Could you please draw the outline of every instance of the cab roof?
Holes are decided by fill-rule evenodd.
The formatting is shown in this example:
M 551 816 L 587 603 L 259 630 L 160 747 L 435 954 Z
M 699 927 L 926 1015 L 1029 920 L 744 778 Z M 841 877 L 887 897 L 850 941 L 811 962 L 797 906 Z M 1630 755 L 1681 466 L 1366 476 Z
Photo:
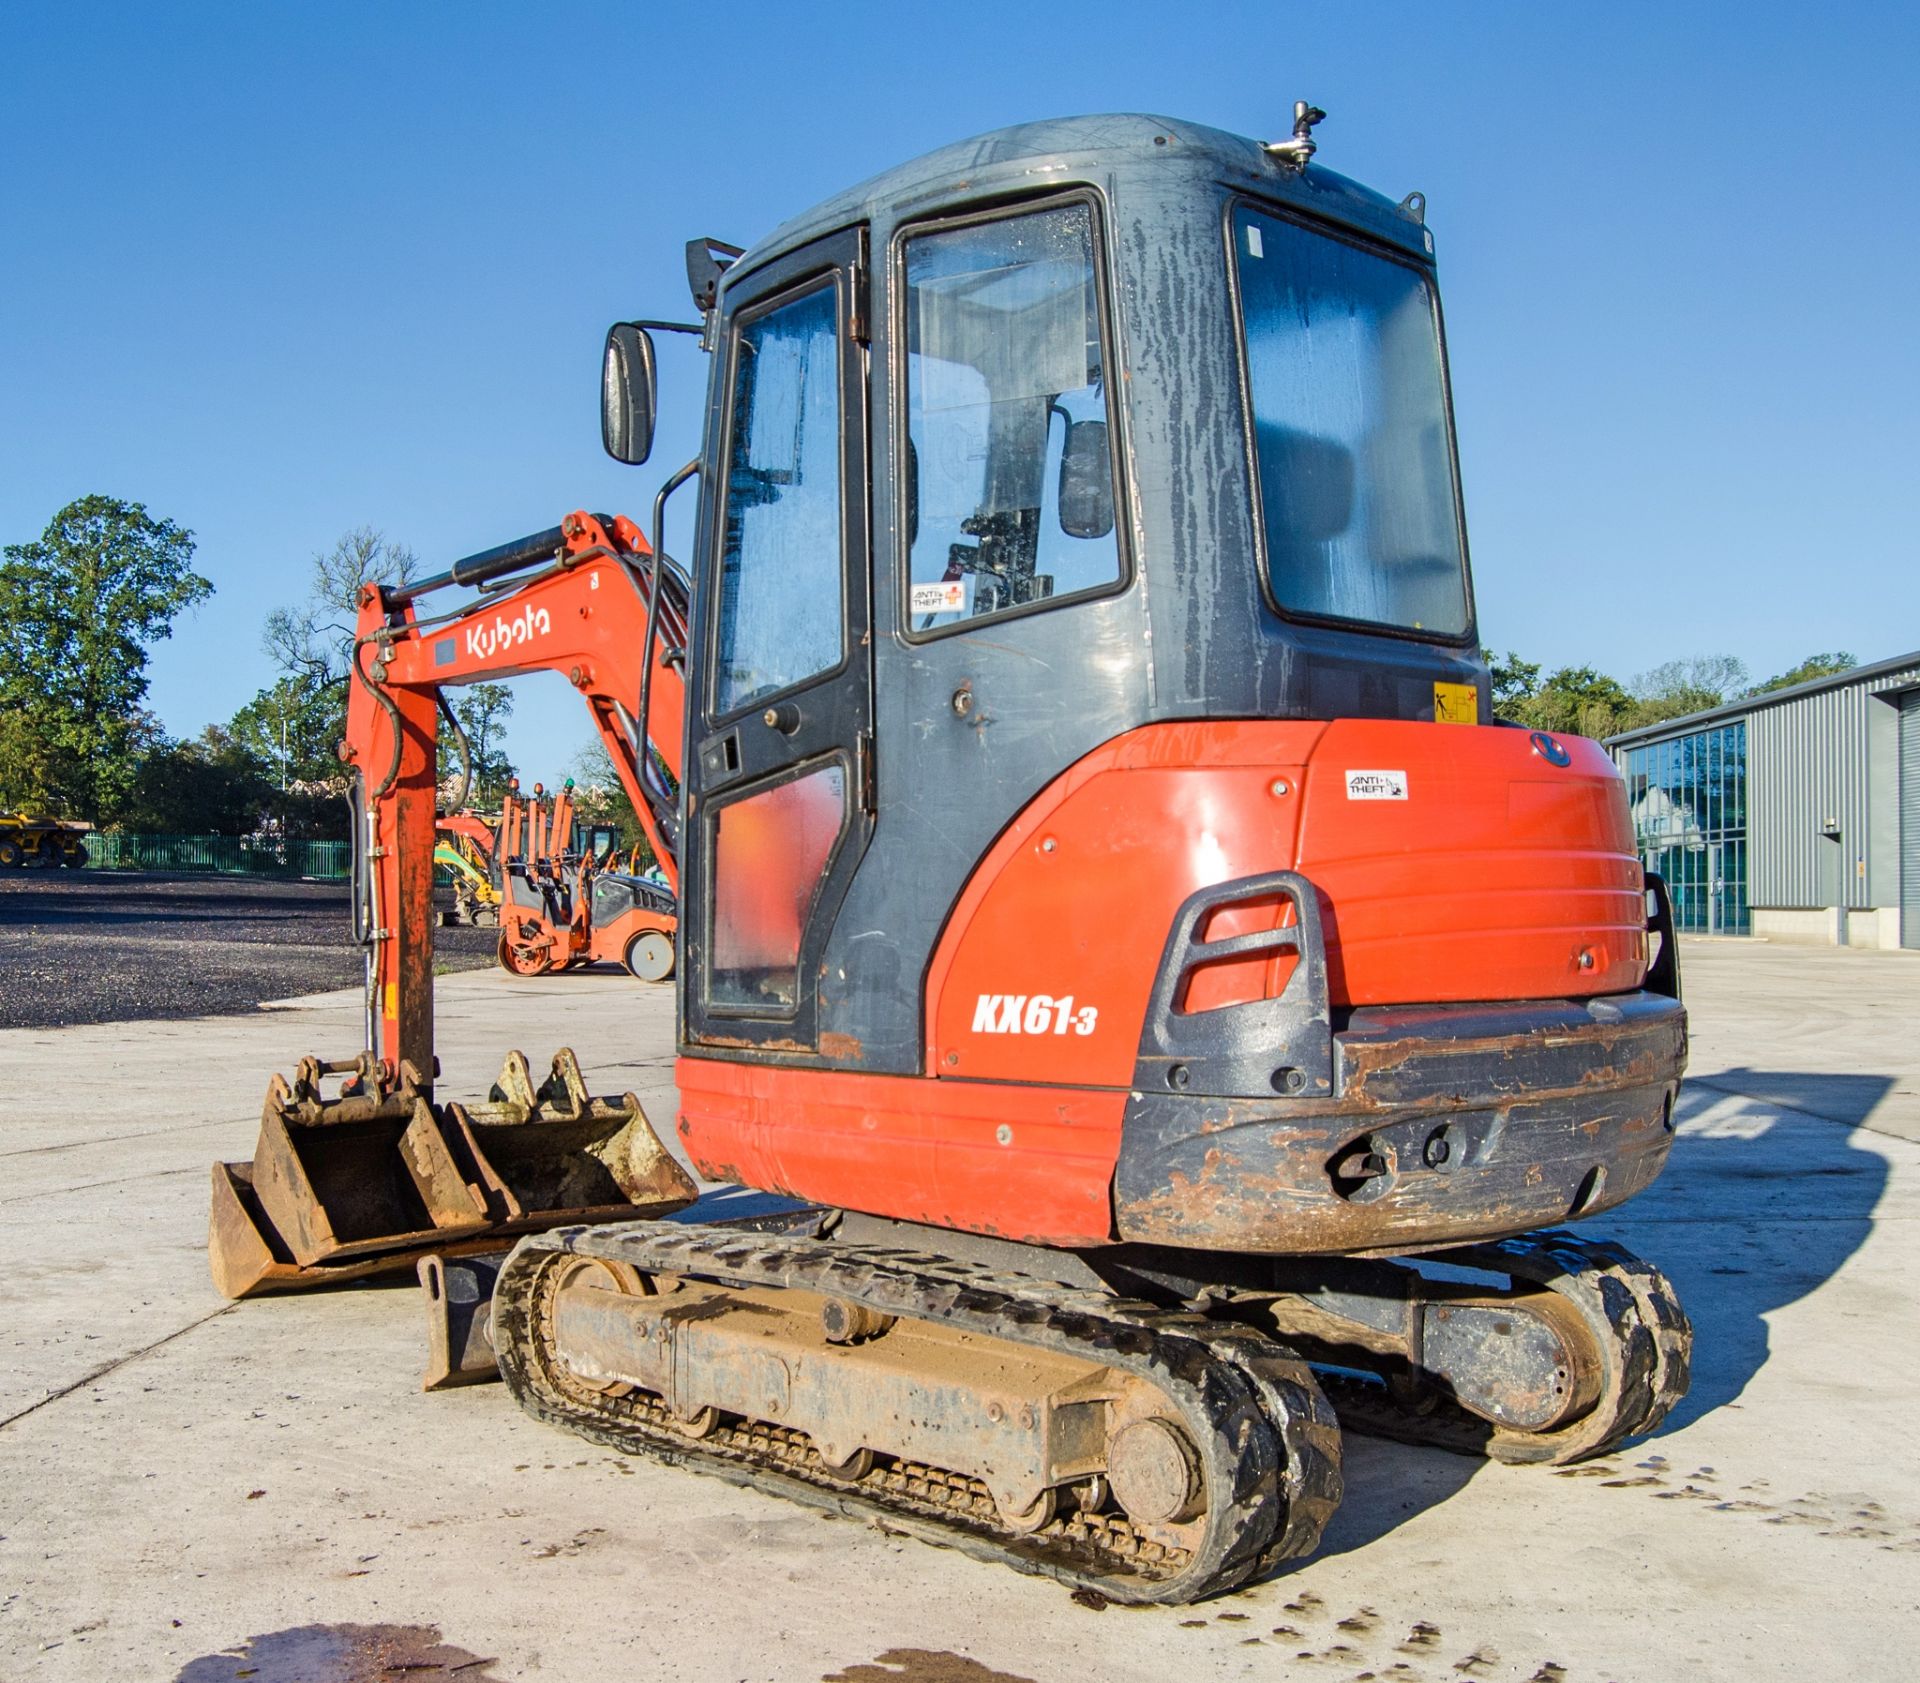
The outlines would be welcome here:
M 1112 114 L 1058 118 L 1011 126 L 947 145 L 875 175 L 795 216 L 752 245 L 728 274 L 736 280 L 771 258 L 817 237 L 862 222 L 889 223 L 937 214 L 967 204 L 1078 183 L 1119 186 L 1132 177 L 1143 185 L 1156 178 L 1165 192 L 1169 173 L 1184 174 L 1193 188 L 1215 184 L 1280 203 L 1355 229 L 1430 262 L 1434 246 L 1421 218 L 1423 205 L 1400 203 L 1312 161 L 1300 172 L 1266 154 L 1260 142 L 1196 123 L 1148 114 Z

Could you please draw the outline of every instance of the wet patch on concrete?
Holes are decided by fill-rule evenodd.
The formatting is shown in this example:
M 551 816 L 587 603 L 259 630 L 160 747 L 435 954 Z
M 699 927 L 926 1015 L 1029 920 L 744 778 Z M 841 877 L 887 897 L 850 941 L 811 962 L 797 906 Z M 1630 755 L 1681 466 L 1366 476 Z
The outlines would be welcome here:
M 439 1629 L 431 1626 L 316 1624 L 256 1635 L 238 1647 L 191 1660 L 176 1676 L 174 1683 L 398 1683 L 510 1683 L 493 1669 L 497 1662 L 443 1641 Z

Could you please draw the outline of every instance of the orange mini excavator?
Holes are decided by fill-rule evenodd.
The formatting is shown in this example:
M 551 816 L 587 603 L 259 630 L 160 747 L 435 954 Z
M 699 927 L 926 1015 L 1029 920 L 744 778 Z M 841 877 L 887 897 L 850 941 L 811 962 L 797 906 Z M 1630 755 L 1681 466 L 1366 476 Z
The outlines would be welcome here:
M 1637 861 L 1620 777 L 1593 743 L 1493 723 L 1472 605 L 1431 239 L 1420 195 L 1386 199 L 1313 163 L 1316 110 L 1299 106 L 1292 135 L 1268 144 L 1146 115 L 1040 122 L 954 145 L 833 198 L 744 251 L 699 240 L 688 259 L 712 370 L 704 447 L 655 502 L 697 474 L 701 500 L 684 631 L 642 641 L 646 672 L 685 671 L 684 697 L 641 682 L 628 742 L 672 744 L 680 889 L 677 1147 L 701 1176 L 789 1195 L 803 1207 L 780 1232 L 679 1217 L 560 1225 L 522 1238 L 492 1282 L 491 1345 L 510 1391 L 532 1414 L 601 1442 L 854 1513 L 1128 1601 L 1188 1601 L 1312 1551 L 1340 1496 L 1339 1423 L 1511 1461 L 1572 1462 L 1651 1429 L 1685 1388 L 1691 1331 L 1661 1273 L 1610 1243 L 1566 1231 L 1647 1187 L 1667 1159 L 1686 1039 L 1666 897 Z M 367 1080 L 431 1069 L 426 849 L 434 717 L 385 653 L 361 674 L 354 739 L 368 783 L 418 791 L 396 855 L 376 861 L 391 992 Z M 609 451 L 643 461 L 653 434 L 655 322 L 609 334 L 602 407 Z M 411 627 L 420 586 L 369 600 L 364 646 Z M 665 600 L 658 541 L 635 564 L 650 605 Z M 424 672 L 439 658 L 426 630 L 406 646 Z M 627 554 L 594 522 L 583 542 Z
M 500 893 L 498 960 L 511 975 L 536 975 L 594 962 L 619 963 L 641 981 L 663 981 L 673 973 L 676 908 L 673 892 L 664 880 L 617 868 L 619 833 L 615 826 L 586 824 L 575 818 L 572 779 L 549 797 L 537 782 L 530 797 L 520 795 L 516 778 L 504 799 L 496 849 Z M 645 622 L 635 626 L 636 643 Z

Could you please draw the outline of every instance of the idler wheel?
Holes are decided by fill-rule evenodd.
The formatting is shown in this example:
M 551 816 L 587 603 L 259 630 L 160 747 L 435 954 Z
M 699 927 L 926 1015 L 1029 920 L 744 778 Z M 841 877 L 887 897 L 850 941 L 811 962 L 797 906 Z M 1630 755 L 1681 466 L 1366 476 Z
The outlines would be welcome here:
M 1204 1508 L 1199 1456 L 1186 1435 L 1174 1422 L 1154 1416 L 1131 1420 L 1113 1435 L 1108 1446 L 1108 1479 L 1115 1499 L 1134 1523 L 1149 1526 L 1179 1523 L 1195 1518 Z
M 651 1295 L 651 1285 L 647 1277 L 629 1264 L 609 1259 L 587 1256 L 575 1256 L 562 1266 L 555 1283 L 556 1295 L 572 1286 L 590 1284 L 605 1289 L 610 1288 L 629 1297 Z M 636 1387 L 627 1381 L 587 1376 L 569 1365 L 575 1383 L 610 1397 L 623 1397 L 632 1393 Z

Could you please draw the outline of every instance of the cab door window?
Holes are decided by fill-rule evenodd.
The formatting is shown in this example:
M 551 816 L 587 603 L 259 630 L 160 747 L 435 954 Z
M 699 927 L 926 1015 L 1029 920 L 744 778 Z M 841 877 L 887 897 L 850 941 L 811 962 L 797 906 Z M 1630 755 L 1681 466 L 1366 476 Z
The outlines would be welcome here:
M 1110 401 L 1091 203 L 1079 200 L 1024 213 L 909 233 L 903 254 L 907 443 L 902 473 L 909 563 L 907 626 L 919 634 L 1108 587 L 1122 576 L 1115 526 Z
M 830 279 L 748 322 L 738 332 L 723 514 L 713 714 L 723 718 L 840 665 L 844 650 L 840 394 L 836 283 Z

